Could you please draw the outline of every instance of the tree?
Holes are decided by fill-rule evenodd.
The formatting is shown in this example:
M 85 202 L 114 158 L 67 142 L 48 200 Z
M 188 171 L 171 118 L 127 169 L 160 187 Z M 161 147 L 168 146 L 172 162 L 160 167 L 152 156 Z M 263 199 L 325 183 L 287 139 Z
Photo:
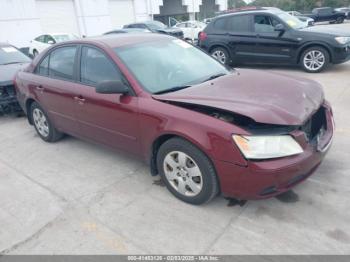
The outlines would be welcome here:
M 229 10 L 231 8 L 238 8 L 242 7 L 247 6 L 246 2 L 242 0 L 228 0 L 228 6 Z

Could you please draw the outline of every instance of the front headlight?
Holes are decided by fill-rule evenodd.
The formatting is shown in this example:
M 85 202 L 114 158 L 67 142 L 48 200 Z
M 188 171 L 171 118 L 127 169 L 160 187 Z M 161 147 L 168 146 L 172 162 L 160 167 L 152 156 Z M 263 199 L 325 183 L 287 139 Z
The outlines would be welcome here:
M 340 44 L 346 44 L 350 42 L 350 37 L 336 37 L 335 40 Z
M 243 154 L 247 159 L 268 159 L 284 157 L 299 154 L 303 152 L 303 150 L 299 144 L 289 135 L 271 136 L 247 136 L 233 135 L 233 139 Z

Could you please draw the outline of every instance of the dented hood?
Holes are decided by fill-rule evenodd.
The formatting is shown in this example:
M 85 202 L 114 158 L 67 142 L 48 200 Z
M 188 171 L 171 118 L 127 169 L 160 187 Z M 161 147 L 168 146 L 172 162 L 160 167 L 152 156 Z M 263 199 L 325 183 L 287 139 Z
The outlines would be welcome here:
M 282 125 L 302 125 L 320 106 L 324 99 L 324 94 L 320 85 L 313 81 L 301 78 L 294 77 L 264 71 L 244 69 L 235 74 L 225 76 L 182 90 L 171 93 L 159 95 L 153 95 L 153 98 L 163 101 L 170 101 L 182 103 L 206 106 L 233 112 L 250 118 L 259 123 Z

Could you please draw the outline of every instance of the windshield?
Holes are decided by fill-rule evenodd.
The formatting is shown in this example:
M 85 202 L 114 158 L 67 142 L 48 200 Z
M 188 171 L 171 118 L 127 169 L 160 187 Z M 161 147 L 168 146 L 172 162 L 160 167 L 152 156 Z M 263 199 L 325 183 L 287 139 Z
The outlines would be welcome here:
M 167 26 L 164 24 L 158 21 L 152 21 L 148 23 L 147 22 L 147 26 L 152 30 L 165 29 Z
M 77 37 L 73 35 L 64 34 L 62 35 L 53 35 L 54 40 L 55 38 L 56 43 L 60 43 L 61 42 L 73 40 L 77 39 Z
M 278 14 L 278 17 L 292 28 L 295 29 L 301 29 L 307 27 L 304 23 L 297 18 L 285 12 Z
M 12 46 L 0 46 L 0 65 L 10 64 L 15 63 L 29 63 L 30 61 L 29 57 L 28 57 L 21 52 L 17 49 Z
M 203 52 L 184 41 L 177 39 L 166 39 L 161 41 L 144 43 L 131 46 L 116 48 L 115 51 L 144 88 L 151 93 L 163 93 L 169 90 L 179 87 L 184 87 L 200 83 L 208 79 L 212 76 L 230 73 L 227 69 L 217 61 Z

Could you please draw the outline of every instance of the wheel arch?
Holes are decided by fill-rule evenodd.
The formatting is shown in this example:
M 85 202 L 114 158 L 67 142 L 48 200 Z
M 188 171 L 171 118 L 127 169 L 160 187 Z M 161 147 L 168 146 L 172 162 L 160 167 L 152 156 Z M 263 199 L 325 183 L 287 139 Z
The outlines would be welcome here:
M 298 53 L 297 64 L 299 64 L 301 60 L 301 55 L 302 57 L 303 52 L 309 48 L 314 47 L 321 47 L 325 49 L 328 52 L 330 60 L 329 62 L 332 63 L 333 61 L 333 54 L 330 47 L 327 44 L 323 43 L 308 43 L 301 48 Z
M 156 161 L 158 152 L 161 146 L 167 141 L 173 138 L 179 138 L 184 140 L 192 144 L 200 150 L 209 160 L 213 166 L 216 173 L 216 170 L 215 165 L 213 162 L 211 158 L 205 151 L 198 141 L 192 139 L 182 134 L 170 132 L 159 135 L 153 142 L 152 142 L 150 151 L 149 164 L 150 162 L 151 175 L 154 176 L 158 175 L 158 170 Z M 219 177 L 217 175 L 218 179 L 219 181 Z

